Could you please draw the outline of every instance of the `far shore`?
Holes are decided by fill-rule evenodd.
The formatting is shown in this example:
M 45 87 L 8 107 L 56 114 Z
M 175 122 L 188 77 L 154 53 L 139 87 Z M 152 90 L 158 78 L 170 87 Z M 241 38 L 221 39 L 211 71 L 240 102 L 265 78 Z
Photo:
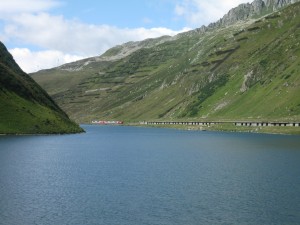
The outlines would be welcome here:
M 300 127 L 254 127 L 240 126 L 236 126 L 232 124 L 219 124 L 199 126 L 195 125 L 166 125 L 168 124 L 161 125 L 163 124 L 157 125 L 151 125 L 135 123 L 125 123 L 125 125 L 134 126 L 150 127 L 163 128 L 168 128 L 184 130 L 206 131 L 218 131 L 222 132 L 253 133 L 269 134 L 286 135 L 300 135 Z
M 287 126 L 285 127 L 281 126 L 273 127 L 265 127 L 267 126 L 262 127 L 240 126 L 236 126 L 233 124 L 229 123 L 223 124 L 203 125 L 171 124 L 156 124 L 158 125 L 153 124 L 149 124 L 138 122 L 124 122 L 123 124 L 117 125 L 110 125 L 113 126 L 126 126 L 156 128 L 166 128 L 183 130 L 206 131 L 226 132 L 247 133 L 269 134 L 284 135 L 300 135 L 300 127 L 291 127 Z M 83 125 L 106 126 L 108 125 L 85 123 L 82 123 L 82 125 Z

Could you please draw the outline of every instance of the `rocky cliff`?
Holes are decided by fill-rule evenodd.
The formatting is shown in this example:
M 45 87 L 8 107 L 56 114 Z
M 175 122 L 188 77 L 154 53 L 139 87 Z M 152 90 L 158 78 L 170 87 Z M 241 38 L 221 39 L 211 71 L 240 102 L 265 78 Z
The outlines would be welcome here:
M 241 21 L 262 16 L 262 15 L 274 12 L 279 9 L 287 6 L 294 3 L 299 2 L 299 0 L 256 0 L 251 3 L 241 4 L 238 6 L 232 9 L 218 21 L 209 25 L 208 28 L 213 28 L 231 25 L 239 21 Z

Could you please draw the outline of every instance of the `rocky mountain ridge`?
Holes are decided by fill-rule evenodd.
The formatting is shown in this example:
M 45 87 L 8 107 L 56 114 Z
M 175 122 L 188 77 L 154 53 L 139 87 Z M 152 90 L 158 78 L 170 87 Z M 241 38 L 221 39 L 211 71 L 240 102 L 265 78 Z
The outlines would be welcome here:
M 62 65 L 62 66 L 57 67 L 57 69 L 69 71 L 78 71 L 89 65 L 90 63 L 97 62 L 114 61 L 119 60 L 127 56 L 140 49 L 145 48 L 151 48 L 160 44 L 164 43 L 164 42 L 176 39 L 176 35 L 175 37 L 167 36 L 161 36 L 163 37 L 155 38 L 150 38 L 142 41 L 138 41 L 134 42 L 133 41 L 125 43 L 121 45 L 118 45 L 108 50 L 103 54 L 99 56 L 93 57 Z
M 207 26 L 203 26 L 194 30 L 189 31 L 173 36 L 164 36 L 157 38 L 153 38 L 135 42 L 128 42 L 114 47 L 108 50 L 103 54 L 99 56 L 93 57 L 62 65 L 57 68 L 57 69 L 69 71 L 77 71 L 81 70 L 85 67 L 94 62 L 113 61 L 121 59 L 127 56 L 140 49 L 145 48 L 150 48 L 168 41 L 176 40 L 182 36 L 197 32 L 201 34 L 202 33 L 223 27 L 229 26 L 234 24 L 240 21 L 243 21 L 255 18 L 274 12 L 279 9 L 300 1 L 300 0 L 255 0 L 251 3 L 242 4 L 232 9 L 218 21 L 212 23 Z
M 255 0 L 251 3 L 248 3 L 242 4 L 232 9 L 218 21 L 209 25 L 208 24 L 208 28 L 217 28 L 219 27 L 231 25 L 239 21 L 244 20 L 245 20 L 260 16 L 277 11 L 279 9 L 295 3 L 300 1 L 298 0 Z

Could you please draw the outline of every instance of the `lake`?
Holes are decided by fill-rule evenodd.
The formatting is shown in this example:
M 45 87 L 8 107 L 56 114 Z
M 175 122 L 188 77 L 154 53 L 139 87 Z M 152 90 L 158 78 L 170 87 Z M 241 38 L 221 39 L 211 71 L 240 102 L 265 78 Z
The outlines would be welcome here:
M 136 225 L 158 225 L 245 224 L 300 224 L 300 137 L 296 136 L 191 131 L 119 126 L 95 126 L 83 125 L 86 134 L 50 136 L 0 136 L 0 224 L 10 225 L 19 224 L 29 225 L 34 224 L 63 224 Z

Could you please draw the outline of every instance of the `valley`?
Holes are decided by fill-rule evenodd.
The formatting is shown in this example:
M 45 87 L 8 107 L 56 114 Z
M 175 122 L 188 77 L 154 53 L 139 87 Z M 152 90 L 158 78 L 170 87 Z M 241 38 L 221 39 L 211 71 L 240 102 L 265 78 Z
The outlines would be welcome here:
M 115 120 L 121 120 L 127 122 L 152 121 L 258 121 L 300 122 L 300 116 L 300 57 L 300 3 L 295 3 L 280 10 L 276 10 L 272 13 L 241 20 L 222 26 L 218 23 L 202 28 L 179 34 L 173 37 L 166 36 L 156 39 L 150 39 L 139 42 L 130 42 L 110 49 L 102 55 L 68 64 L 56 68 L 40 71 L 31 75 L 77 123 L 90 123 L 92 119 Z

